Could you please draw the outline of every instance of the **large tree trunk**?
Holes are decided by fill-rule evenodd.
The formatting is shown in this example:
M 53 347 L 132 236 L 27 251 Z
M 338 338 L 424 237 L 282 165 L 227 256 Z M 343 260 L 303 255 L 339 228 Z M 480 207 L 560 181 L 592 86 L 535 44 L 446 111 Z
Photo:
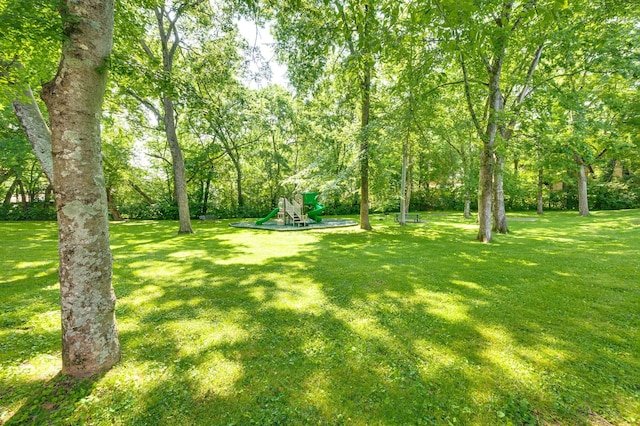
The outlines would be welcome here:
M 181 149 L 178 140 L 175 123 L 175 112 L 172 99 L 167 94 L 163 95 L 164 119 L 164 127 L 172 158 L 172 162 L 174 179 L 174 188 L 176 200 L 178 205 L 179 221 L 179 234 L 189 234 L 194 232 L 191 226 L 189 206 L 187 192 L 186 175 L 184 161 Z
M 493 224 L 492 231 L 504 234 L 509 233 L 505 209 L 504 186 L 503 180 L 504 172 L 504 157 L 496 155 L 496 159 L 494 169 L 493 194 L 494 197 L 493 202 L 494 203 L 493 210 Z
M 579 210 L 579 216 L 590 216 L 588 201 L 587 182 L 586 167 L 583 163 L 579 164 L 578 177 L 578 188 Z
M 494 158 L 493 153 L 493 146 L 490 142 L 485 142 L 481 154 L 480 162 L 479 179 L 478 214 L 478 219 L 479 229 L 477 239 L 488 244 L 492 239 L 491 225 L 492 215 L 492 194 Z
M 59 271 L 62 317 L 62 373 L 78 377 L 87 377 L 107 370 L 119 360 L 120 350 L 115 318 L 115 296 L 112 285 L 112 258 L 110 249 L 106 194 L 101 157 L 100 120 L 106 81 L 106 60 L 111 52 L 113 31 L 113 0 L 86 0 L 82 2 L 64 0 L 62 18 L 66 36 L 62 51 L 62 57 L 56 77 L 44 86 L 42 95 L 50 114 L 52 135 L 54 187 L 58 217 L 60 262 Z
M 480 165 L 478 216 L 479 228 L 477 239 L 488 244 L 492 239 L 492 232 L 491 227 L 493 203 L 493 189 L 495 145 L 499 127 L 499 116 L 503 108 L 502 95 L 500 89 L 500 78 L 502 63 L 502 56 L 498 56 L 491 68 L 491 73 L 489 85 L 490 92 L 489 101 L 489 114 L 486 131 L 483 140 L 483 146 L 481 154 Z
M 51 140 L 51 132 L 44 119 L 33 95 L 31 88 L 28 85 L 24 91 L 24 99 L 17 99 L 12 102 L 13 109 L 19 121 L 25 132 L 45 175 L 51 184 L 53 181 L 53 166 Z
M 372 229 L 369 219 L 369 168 L 368 127 L 370 115 L 370 101 L 371 79 L 371 70 L 368 65 L 364 72 L 364 77 L 362 82 L 361 117 L 361 124 L 360 163 L 361 182 L 360 189 L 360 225 L 361 229 L 370 230 Z

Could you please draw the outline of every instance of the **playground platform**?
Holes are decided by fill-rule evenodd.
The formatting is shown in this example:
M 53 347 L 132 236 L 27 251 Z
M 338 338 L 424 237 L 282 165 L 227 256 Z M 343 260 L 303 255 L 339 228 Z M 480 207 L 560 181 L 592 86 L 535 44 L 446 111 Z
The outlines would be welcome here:
M 275 220 L 270 220 L 258 226 L 255 222 L 240 222 L 230 223 L 230 226 L 238 228 L 243 228 L 258 229 L 274 231 L 301 231 L 315 229 L 337 228 L 354 226 L 358 224 L 357 222 L 351 220 L 331 219 L 323 218 L 321 222 L 317 223 L 309 223 L 304 226 L 290 224 L 286 225 L 278 225 Z

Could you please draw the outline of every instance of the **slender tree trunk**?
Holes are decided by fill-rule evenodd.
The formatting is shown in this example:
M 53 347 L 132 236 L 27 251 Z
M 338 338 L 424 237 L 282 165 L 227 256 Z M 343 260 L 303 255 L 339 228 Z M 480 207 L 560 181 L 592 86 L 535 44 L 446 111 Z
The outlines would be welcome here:
M 208 208 L 209 195 L 211 180 L 211 175 L 209 174 L 208 173 L 204 190 L 203 199 L 202 210 L 201 210 L 203 215 L 206 215 Z
M 181 149 L 178 140 L 175 123 L 175 111 L 172 99 L 167 94 L 163 95 L 164 119 L 165 131 L 171 154 L 174 176 L 174 189 L 176 200 L 178 205 L 179 221 L 180 224 L 178 234 L 189 234 L 194 232 L 191 226 L 189 206 L 187 193 L 186 176 L 184 161 Z
M 361 229 L 370 230 L 372 229 L 369 219 L 369 166 L 368 127 L 370 115 L 370 101 L 371 79 L 371 70 L 368 64 L 364 72 L 364 77 L 362 83 L 361 118 L 360 166 L 361 181 L 360 190 L 360 225 Z
M 496 155 L 495 160 L 493 188 L 494 203 L 493 212 L 493 224 L 492 231 L 504 234 L 509 233 L 505 209 L 504 188 L 503 178 L 504 174 L 504 157 Z
M 51 184 L 49 184 L 45 190 L 44 203 L 46 208 L 48 208 L 51 200 L 51 195 L 53 191 L 53 188 Z
M 463 217 L 468 220 L 471 216 L 471 192 L 470 188 L 471 184 L 471 163 L 470 159 L 471 155 L 471 145 L 470 142 L 466 151 L 463 144 L 461 147 L 460 151 L 461 158 L 463 165 L 464 187 L 464 204 Z
M 465 219 L 469 219 L 471 216 L 471 206 L 470 193 L 467 189 L 467 191 L 465 191 L 464 202 L 464 210 L 463 214 Z
M 578 177 L 578 188 L 579 210 L 579 216 L 589 216 L 590 214 L 588 202 L 587 182 L 586 167 L 584 164 L 579 164 Z
M 59 275 L 61 294 L 62 324 L 62 373 L 78 377 L 87 377 L 107 370 L 119 360 L 120 350 L 115 318 L 115 296 L 112 285 L 112 259 L 110 249 L 106 194 L 101 157 L 100 119 L 106 82 L 106 60 L 111 52 L 113 31 L 113 0 L 64 0 L 62 18 L 66 37 L 62 49 L 62 57 L 56 77 L 43 87 L 42 96 L 48 107 L 51 122 L 53 157 L 53 183 L 56 200 L 59 232 Z
M 45 175 L 51 184 L 53 181 L 53 165 L 51 141 L 51 133 L 49 128 L 43 117 L 32 92 L 31 88 L 28 85 L 24 91 L 24 99 L 17 99 L 12 102 L 13 109 L 21 125 L 24 130 Z
M 163 114 L 163 119 L 166 137 L 171 152 L 174 180 L 174 188 L 175 198 L 178 205 L 179 221 L 179 234 L 189 234 L 194 232 L 191 226 L 187 188 L 185 166 L 182 152 L 177 135 L 176 126 L 175 108 L 169 89 L 165 89 L 162 94 Z M 157 6 L 155 12 L 162 49 L 163 71 L 170 83 L 174 56 L 179 46 L 180 41 L 176 23 L 180 16 L 180 12 L 172 13 L 166 10 L 164 4 Z M 169 24 L 168 29 L 165 25 L 165 19 Z
M 22 208 L 23 212 L 28 210 L 28 203 L 26 194 L 23 183 L 21 179 L 16 180 L 18 184 L 18 188 L 20 196 Z
M 537 214 L 542 216 L 543 212 L 543 189 L 544 185 L 543 178 L 543 170 L 541 167 L 538 171 L 538 182 L 537 203 Z
M 119 213 L 116 207 L 113 199 L 112 188 L 107 188 L 106 191 L 107 200 L 108 208 L 111 214 L 114 221 L 122 221 L 122 218 Z
M 18 180 L 16 177 L 12 183 L 8 191 L 5 196 L 3 203 L 3 205 L 7 210 L 11 204 L 11 200 L 15 192 Z
M 411 145 L 409 145 L 408 161 L 407 172 L 406 184 L 405 207 L 405 211 L 408 212 L 410 211 L 411 198 L 412 194 L 413 170 L 413 158 L 411 149 Z
M 406 199 L 407 187 L 407 176 L 408 154 L 408 136 L 409 132 L 407 132 L 407 138 L 403 144 L 402 167 L 401 173 L 400 208 L 400 218 L 399 223 L 402 227 L 406 225 L 407 207 Z
M 236 172 L 236 180 L 237 196 L 238 208 L 241 209 L 244 207 L 244 201 L 242 181 L 243 179 L 242 169 L 239 157 L 239 153 L 235 153 L 235 155 L 230 155 L 234 168 Z

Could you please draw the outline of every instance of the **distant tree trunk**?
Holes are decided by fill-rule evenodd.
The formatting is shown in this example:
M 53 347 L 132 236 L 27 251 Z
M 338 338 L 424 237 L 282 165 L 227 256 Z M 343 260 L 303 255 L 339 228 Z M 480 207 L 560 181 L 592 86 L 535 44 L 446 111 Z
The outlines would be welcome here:
M 496 156 L 495 161 L 493 187 L 493 224 L 492 231 L 504 234 L 509 233 L 506 215 L 503 183 L 504 171 L 504 156 Z
M 538 171 L 538 179 L 537 206 L 537 214 L 542 216 L 543 212 L 543 190 L 544 186 L 543 177 L 543 170 L 541 167 Z
M 236 152 L 235 155 L 230 155 L 234 168 L 236 172 L 236 178 L 237 198 L 238 208 L 241 209 L 244 207 L 244 201 L 242 181 L 243 179 L 242 167 L 240 162 L 239 153 Z
M 47 105 L 51 121 L 53 157 L 53 183 L 56 200 L 59 232 L 59 274 L 62 316 L 62 373 L 78 377 L 87 377 L 107 370 L 119 360 L 120 350 L 115 318 L 115 296 L 112 285 L 112 258 L 109 243 L 109 230 L 106 195 L 101 157 L 100 119 L 106 82 L 106 60 L 111 53 L 113 30 L 113 0 L 65 0 L 61 6 L 61 15 L 66 37 L 62 49 L 62 57 L 56 77 L 43 87 L 42 97 Z
M 114 203 L 112 191 L 112 188 L 107 188 L 106 191 L 107 200 L 108 208 L 111 214 L 114 221 L 122 221 L 122 219 Z
M 163 89 L 162 98 L 164 127 L 167 140 L 171 152 L 174 180 L 174 188 L 175 198 L 178 205 L 179 221 L 179 234 L 185 234 L 194 233 L 191 226 L 184 160 L 176 130 L 176 113 L 172 97 L 170 95 L 170 89 Z M 156 7 L 155 11 L 162 49 L 163 70 L 170 82 L 174 57 L 179 45 L 180 39 L 176 24 L 180 16 L 180 11 L 173 14 L 162 5 Z M 168 29 L 165 25 L 165 19 L 169 24 Z
M 8 191 L 5 196 L 3 203 L 4 209 L 8 209 L 11 204 L 11 200 L 15 192 L 16 186 L 17 186 L 18 178 L 14 179 Z
M 408 205 L 406 201 L 407 191 L 407 175 L 408 171 L 409 129 L 407 132 L 407 137 L 403 145 L 402 166 L 401 174 L 400 207 L 400 218 L 399 223 L 402 227 L 406 225 L 406 218 L 408 210 Z
M 203 197 L 201 213 L 205 216 L 208 210 L 208 204 L 210 187 L 211 181 L 211 175 L 212 174 L 208 173 L 204 189 L 203 190 Z
M 407 162 L 408 160 L 407 171 L 406 187 L 405 206 L 405 211 L 409 213 L 410 209 L 412 192 L 413 172 L 413 156 L 411 146 L 409 143 L 408 150 L 408 155 Z
M 462 161 L 463 167 L 462 174 L 463 172 L 464 186 L 464 202 L 463 217 L 468 220 L 471 216 L 471 192 L 470 188 L 471 184 L 471 162 L 470 160 L 472 147 L 470 141 L 466 150 L 463 144 L 460 149 L 456 149 L 460 155 Z
M 187 191 L 185 166 L 181 148 L 180 147 L 176 131 L 175 120 L 175 111 L 172 100 L 167 94 L 163 95 L 164 117 L 164 125 L 166 135 L 172 158 L 172 162 L 174 178 L 174 190 L 176 201 L 178 205 L 179 221 L 179 234 L 189 234 L 194 232 L 191 226 L 189 206 Z
M 586 167 L 583 162 L 582 164 L 579 164 L 578 177 L 578 188 L 579 210 L 579 216 L 589 216 L 590 214 L 588 202 L 587 183 Z
M 47 207 L 48 207 L 51 200 L 51 196 L 53 191 L 53 188 L 51 184 L 49 184 L 45 190 L 44 203 L 46 208 Z
M 27 198 L 22 180 L 21 179 L 17 179 L 18 188 L 20 196 L 22 208 L 23 212 L 28 210 L 28 203 Z
M 464 210 L 463 214 L 465 219 L 469 219 L 471 216 L 471 206 L 470 193 L 467 189 L 465 192 L 464 201 Z
M 53 165 L 50 129 L 45 121 L 33 95 L 31 88 L 28 85 L 24 91 L 25 99 L 17 99 L 12 102 L 12 106 L 19 121 L 26 134 L 29 141 L 47 179 L 52 183 L 53 181 Z
M 360 172 L 361 176 L 360 193 L 360 229 L 371 230 L 372 228 L 369 219 L 369 165 L 368 128 L 370 116 L 370 102 L 371 80 L 371 66 L 368 64 L 365 69 L 363 78 L 361 84 L 362 95 L 361 104 L 361 125 L 360 158 Z

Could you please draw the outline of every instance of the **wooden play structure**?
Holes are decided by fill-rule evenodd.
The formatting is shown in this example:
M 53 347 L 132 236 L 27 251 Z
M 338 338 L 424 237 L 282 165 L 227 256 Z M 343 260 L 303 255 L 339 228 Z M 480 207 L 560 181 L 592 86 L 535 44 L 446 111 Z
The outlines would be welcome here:
M 310 223 L 318 223 L 322 221 L 321 214 L 325 207 L 317 202 L 317 192 L 296 193 L 291 201 L 285 197 L 281 197 L 278 203 L 278 207 L 273 210 L 265 217 L 256 221 L 255 225 L 261 225 L 276 216 L 276 222 L 278 226 L 306 226 Z

